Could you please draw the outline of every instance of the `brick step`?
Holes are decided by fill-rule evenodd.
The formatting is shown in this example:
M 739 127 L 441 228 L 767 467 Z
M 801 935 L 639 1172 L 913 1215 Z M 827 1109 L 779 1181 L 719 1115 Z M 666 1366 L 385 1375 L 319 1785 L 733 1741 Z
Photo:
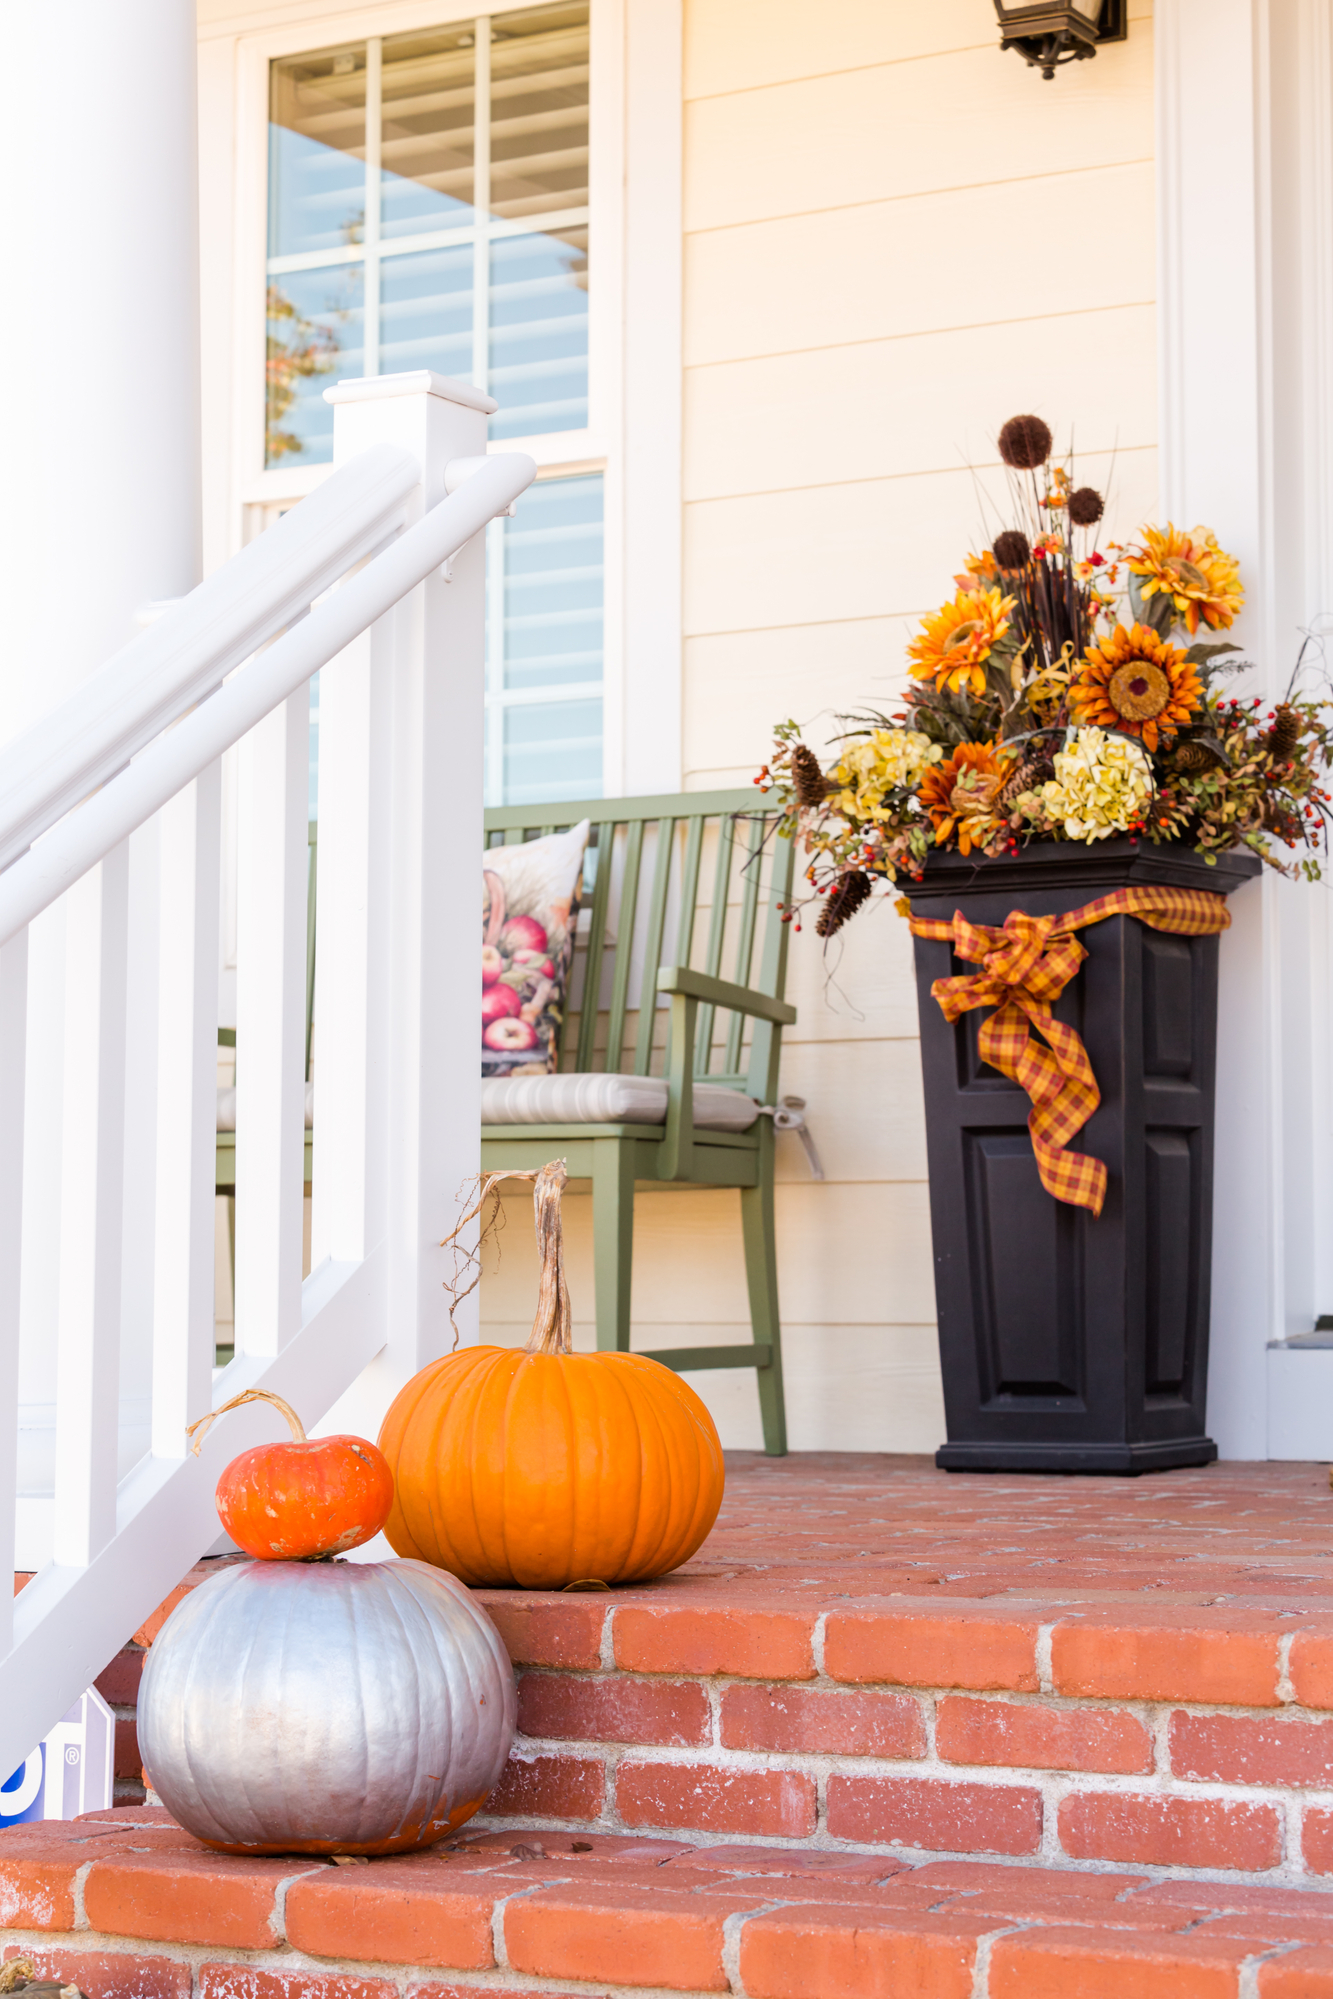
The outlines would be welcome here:
M 822 1852 L 879 1850 L 910 1860 L 988 1858 L 1230 1874 L 1278 1883 L 1333 1878 L 1333 1503 L 1324 1466 L 1220 1466 L 1129 1481 L 951 1477 L 920 1461 L 814 1453 L 782 1460 L 729 1458 L 727 1500 L 710 1541 L 681 1572 L 645 1588 L 590 1595 L 481 1591 L 520 1671 L 520 1738 L 483 1823 L 502 1828 L 775 1843 Z M 203 1563 L 143 1628 L 115 1666 L 119 1766 L 127 1789 L 135 1769 L 133 1678 L 172 1601 L 212 1569 Z
M 130 1809 L 0 1833 L 0 1900 L 4 1956 L 29 1955 L 40 1974 L 78 1983 L 90 1999 L 462 1999 L 463 1994 L 567 1993 L 572 1980 L 588 1995 L 731 1992 L 749 1999 L 1263 1999 L 1333 1999 L 1333 1891 L 1171 1880 L 1125 1871 L 959 1861 L 913 1864 L 887 1853 L 860 1855 L 596 1835 L 478 1834 L 420 1856 L 340 1865 L 298 1858 L 250 1860 L 211 1854 L 156 1810 Z
M 1333 1621 L 1246 1609 L 1165 1604 L 1045 1606 L 909 1599 L 796 1604 L 780 1595 L 711 1596 L 707 1586 L 663 1585 L 599 1598 L 482 1592 L 519 1668 L 519 1741 L 484 1822 L 798 1842 L 825 1848 L 883 1846 L 914 1856 L 1004 1856 L 1235 1872 L 1278 1879 L 1333 1873 L 1333 1719 Z

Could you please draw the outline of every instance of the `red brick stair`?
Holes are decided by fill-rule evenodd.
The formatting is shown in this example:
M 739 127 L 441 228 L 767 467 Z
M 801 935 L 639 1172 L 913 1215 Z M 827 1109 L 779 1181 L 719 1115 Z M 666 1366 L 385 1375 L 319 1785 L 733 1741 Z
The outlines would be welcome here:
M 1326 1999 L 1333 1995 L 1333 1896 L 1313 1890 L 1154 1880 L 1149 1875 L 959 1862 L 908 1863 L 896 1858 L 617 1838 L 479 1836 L 417 1857 L 344 1866 L 300 1859 L 245 1860 L 207 1853 L 158 1811 L 126 1808 L 110 1816 L 0 1835 L 0 1903 L 8 1925 L 4 1955 L 26 1954 L 39 1972 L 79 1984 L 90 1999 L 408 1999 L 462 1999 L 463 1994 L 561 1993 L 734 1992 L 755 1999 L 1101 1999 Z
M 75 1975 L 90 1998 L 273 1999 L 389 1999 L 395 1994 L 723 1991 L 830 1999 L 1040 1999 L 1044 1996 L 1333 1999 L 1333 1503 L 1323 1466 L 1227 1466 L 1127 1482 L 949 1477 L 918 1461 L 847 1456 L 735 1461 L 722 1520 L 695 1562 L 652 1587 L 601 1594 L 482 1593 L 519 1667 L 520 1738 L 485 1815 L 449 1853 L 347 1866 L 212 1857 L 159 1815 L 0 1834 L 0 1914 L 15 1944 L 107 1962 Z M 132 1646 L 117 1667 L 125 1688 L 141 1655 Z

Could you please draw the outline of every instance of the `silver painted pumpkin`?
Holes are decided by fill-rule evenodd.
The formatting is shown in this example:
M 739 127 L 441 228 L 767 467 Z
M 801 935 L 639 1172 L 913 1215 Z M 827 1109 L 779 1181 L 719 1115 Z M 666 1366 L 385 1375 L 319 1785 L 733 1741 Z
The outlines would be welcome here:
M 139 1696 L 138 1731 L 147 1780 L 179 1823 L 209 1845 L 233 1852 L 384 1854 L 426 1846 L 457 1827 L 480 1807 L 507 1761 L 516 1719 L 514 1676 L 504 1645 L 485 1613 L 455 1577 L 417 1560 L 288 1562 L 262 1560 L 227 1567 L 189 1594 L 174 1610 L 148 1655 Z

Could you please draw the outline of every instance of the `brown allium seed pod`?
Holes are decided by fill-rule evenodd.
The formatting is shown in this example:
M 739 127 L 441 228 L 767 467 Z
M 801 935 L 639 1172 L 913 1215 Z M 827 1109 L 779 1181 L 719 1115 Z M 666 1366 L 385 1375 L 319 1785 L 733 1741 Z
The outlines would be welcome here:
M 1052 431 L 1043 420 L 1033 415 L 1020 415 L 1006 421 L 999 434 L 998 445 L 1002 460 L 1013 469 L 1032 470 L 1044 464 L 1049 457 L 1053 443 Z
M 829 788 L 818 759 L 806 744 L 798 742 L 793 747 L 790 760 L 792 782 L 797 804 L 804 809 L 814 808 L 823 802 Z
M 1027 536 L 1018 530 L 1005 530 L 996 537 L 992 551 L 998 567 L 1004 572 L 1016 572 L 1026 568 L 1031 558 L 1031 548 Z
M 816 935 L 825 939 L 832 937 L 856 912 L 871 895 L 872 885 L 870 876 L 863 871 L 850 870 L 839 877 L 821 909 L 816 922 Z
M 1072 524 L 1079 527 L 1091 527 L 1101 520 L 1104 512 L 1104 503 L 1101 495 L 1092 487 L 1083 487 L 1074 491 L 1069 502 L 1069 515 Z
M 1269 733 L 1266 746 L 1274 762 L 1283 763 L 1290 761 L 1298 746 L 1301 730 L 1301 718 L 1298 711 L 1285 701 L 1277 706 L 1272 727 Z

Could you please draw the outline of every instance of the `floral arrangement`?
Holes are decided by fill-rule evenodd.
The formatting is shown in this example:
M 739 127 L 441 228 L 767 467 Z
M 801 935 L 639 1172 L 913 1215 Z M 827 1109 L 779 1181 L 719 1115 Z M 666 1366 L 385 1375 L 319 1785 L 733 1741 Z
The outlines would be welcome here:
M 799 833 L 809 860 L 806 880 L 822 903 L 816 929 L 829 937 L 871 896 L 875 882 L 920 877 L 933 847 L 993 858 L 1039 840 L 1093 843 L 1118 836 L 1190 845 L 1215 865 L 1216 854 L 1243 842 L 1281 872 L 1318 879 L 1331 797 L 1321 785 L 1333 743 L 1333 702 L 1303 688 L 1305 652 L 1283 699 L 1271 707 L 1227 697 L 1224 682 L 1244 664 L 1234 643 L 1199 636 L 1228 631 L 1244 604 L 1238 563 L 1205 528 L 1145 527 L 1136 543 L 1096 546 L 1105 503 L 1096 489 L 1075 484 L 1072 462 L 1054 460 L 1051 429 L 1029 414 L 1009 420 L 998 435 L 1015 520 L 979 555 L 968 555 L 952 600 L 924 619 L 908 648 L 909 682 L 901 712 L 847 717 L 838 758 L 826 772 L 792 720 L 777 726 L 775 751 L 755 782 L 778 793 L 786 830 Z M 1301 853 L 1285 861 L 1273 844 Z

